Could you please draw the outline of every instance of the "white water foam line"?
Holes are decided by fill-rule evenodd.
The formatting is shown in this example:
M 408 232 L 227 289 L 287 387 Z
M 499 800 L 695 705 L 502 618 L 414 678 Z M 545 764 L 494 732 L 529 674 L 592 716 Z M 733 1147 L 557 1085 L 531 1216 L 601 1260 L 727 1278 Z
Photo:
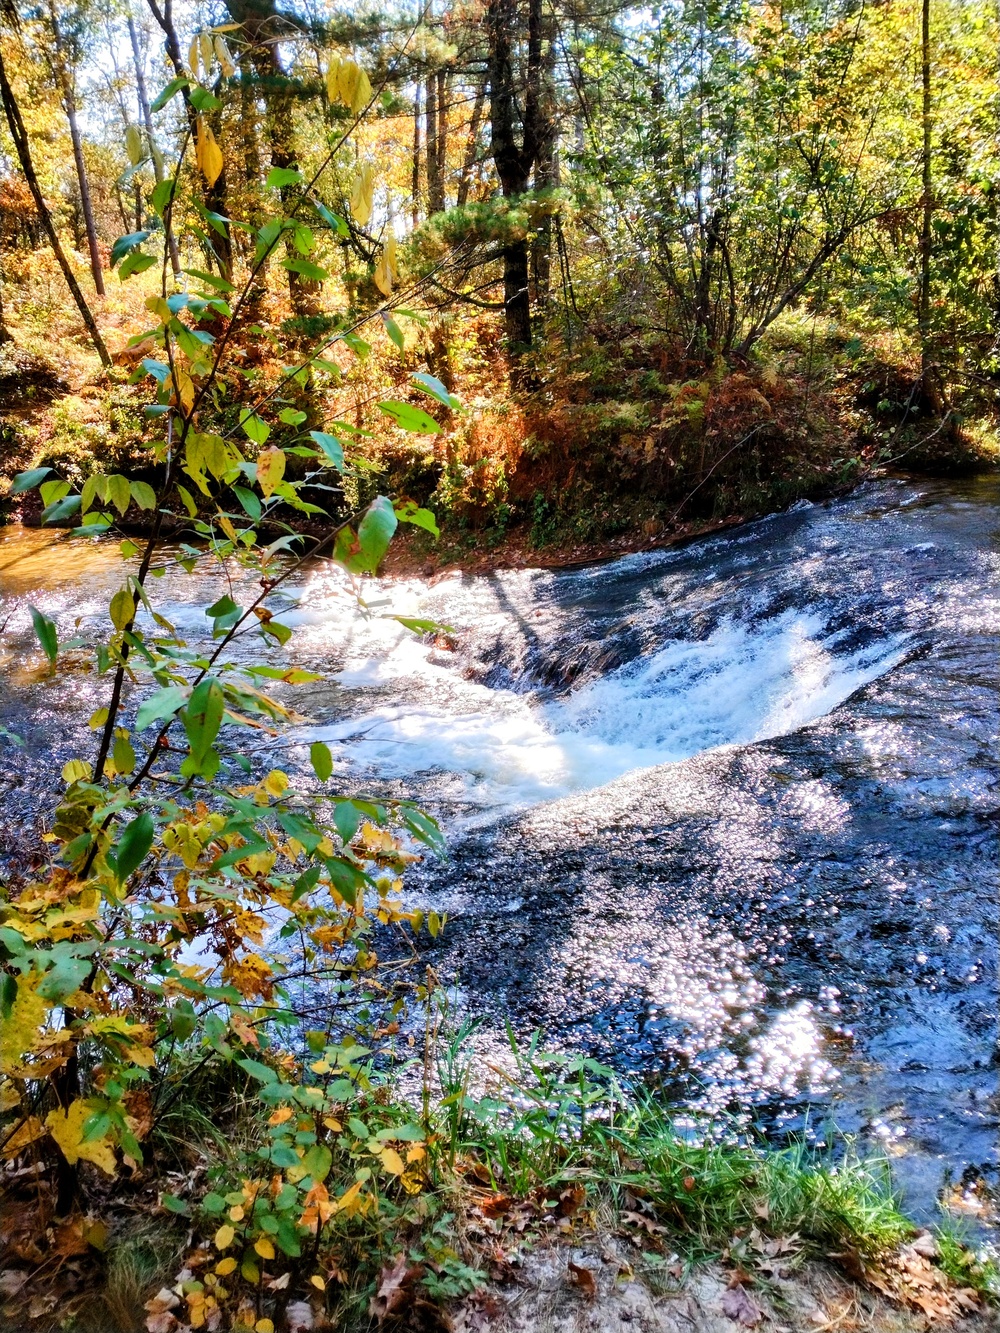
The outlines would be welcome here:
M 466 800 L 498 810 L 523 807 L 604 784 L 632 770 L 675 762 L 721 745 L 742 744 L 786 734 L 823 717 L 861 687 L 885 673 L 901 659 L 906 644 L 900 635 L 855 652 L 838 652 L 835 638 L 824 636 L 819 616 L 792 611 L 750 626 L 726 621 L 704 640 L 672 640 L 652 654 L 580 687 L 562 700 L 544 702 L 460 679 L 451 667 L 435 663 L 425 646 L 400 640 L 387 655 L 369 656 L 370 641 L 355 645 L 361 651 L 338 676 L 344 686 L 397 684 L 392 693 L 402 694 L 407 676 L 415 684 L 413 702 L 393 701 L 357 717 L 299 733 L 302 740 L 322 739 L 336 746 L 338 754 L 390 778 L 438 772 L 462 775 Z

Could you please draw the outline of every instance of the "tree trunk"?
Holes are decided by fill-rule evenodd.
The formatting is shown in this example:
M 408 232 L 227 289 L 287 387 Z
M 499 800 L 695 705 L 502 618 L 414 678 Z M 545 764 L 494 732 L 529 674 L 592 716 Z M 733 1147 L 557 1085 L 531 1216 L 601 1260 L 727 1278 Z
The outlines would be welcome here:
M 72 74 L 67 63 L 56 11 L 53 2 L 49 0 L 48 13 L 54 47 L 54 70 L 60 86 L 64 109 L 67 118 L 80 193 L 81 205 L 89 253 L 92 276 L 97 294 L 103 296 L 105 292 L 100 252 L 78 120 Z
M 418 80 L 415 86 L 413 116 L 413 140 L 411 197 L 411 221 L 414 228 L 418 226 L 420 213 L 421 151 L 420 106 L 421 87 Z
M 271 0 L 226 0 L 226 8 L 233 22 L 241 24 L 241 35 L 248 43 L 248 55 L 260 84 L 265 104 L 264 132 L 270 151 L 270 166 L 274 169 L 298 170 L 299 164 L 294 138 L 292 81 L 281 63 L 277 40 L 282 30 L 282 19 Z M 296 317 L 307 317 L 318 313 L 317 294 L 322 285 L 289 270 L 288 277 L 290 303 Z M 280 192 L 284 204 L 293 197 L 294 187 L 283 187 Z M 299 258 L 288 234 L 286 244 L 290 258 Z
M 134 63 L 139 110 L 146 133 L 156 183 L 160 183 L 164 177 L 163 158 L 156 141 L 145 79 L 144 67 L 133 17 L 130 13 L 127 18 L 127 22 Z M 176 274 L 180 272 L 180 262 L 176 236 L 171 229 L 169 236 L 169 252 L 172 271 Z M 141 222 L 136 228 L 141 230 Z
M 436 170 L 439 201 L 438 211 L 443 211 L 446 207 L 447 154 L 448 128 L 448 105 L 451 80 L 446 70 L 440 70 L 437 75 L 437 126 L 436 149 Z
M 102 364 L 109 368 L 111 359 L 92 313 L 84 297 L 60 242 L 50 213 L 43 197 L 31 157 L 29 139 L 8 79 L 2 55 L 0 51 L 0 96 L 17 157 L 36 208 L 40 221 Z
M 522 140 L 518 145 L 516 133 L 517 106 L 512 41 L 519 31 L 520 19 L 517 0 L 489 0 L 485 17 L 488 46 L 488 68 L 493 156 L 504 198 L 516 198 L 525 192 L 539 149 L 542 42 L 541 0 L 528 0 L 527 56 L 523 82 Z M 532 344 L 527 240 L 511 243 L 503 250 L 506 333 L 509 353 L 516 361 Z M 520 378 L 516 366 L 512 377 Z
M 474 169 L 478 153 L 478 140 L 485 95 L 485 82 L 477 90 L 469 126 L 466 149 L 457 189 L 457 207 L 464 207 L 467 203 Z
M 151 13 L 164 34 L 167 54 L 176 76 L 187 79 L 178 36 L 172 16 L 172 0 L 164 0 L 162 10 L 157 0 L 147 0 Z M 224 224 L 220 233 L 212 228 L 212 246 L 221 274 L 231 281 L 233 268 L 233 253 L 231 231 L 228 224 Z M 207 209 L 224 217 L 227 213 L 227 197 L 226 172 L 224 167 L 213 187 L 205 187 L 203 202 Z M 181 91 L 185 104 L 189 128 L 193 141 L 197 138 L 197 114 L 191 103 L 189 89 L 186 83 Z
M 443 194 L 439 168 L 438 141 L 438 110 L 437 79 L 435 73 L 427 75 L 425 90 L 425 146 L 428 216 L 443 210 Z
M 921 22 L 922 154 L 922 208 L 919 250 L 920 260 L 918 311 L 921 357 L 921 398 L 932 411 L 939 411 L 942 405 L 933 364 L 931 340 L 931 280 L 933 189 L 932 166 L 932 103 L 930 25 L 930 0 L 922 0 Z

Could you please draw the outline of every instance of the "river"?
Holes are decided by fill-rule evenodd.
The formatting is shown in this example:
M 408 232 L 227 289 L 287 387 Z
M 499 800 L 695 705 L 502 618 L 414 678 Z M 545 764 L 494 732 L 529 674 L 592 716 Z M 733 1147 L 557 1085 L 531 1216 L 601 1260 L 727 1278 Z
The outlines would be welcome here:
M 358 618 L 338 572 L 319 564 L 288 586 L 284 619 L 298 630 L 284 654 L 328 676 L 294 695 L 303 718 L 280 741 L 252 740 L 256 759 L 304 767 L 311 739 L 331 744 L 343 784 L 419 797 L 443 819 L 452 844 L 448 864 L 418 869 L 409 894 L 450 917 L 443 939 L 427 952 L 465 1011 L 545 1029 L 553 1042 L 590 1051 L 629 1073 L 654 1077 L 681 1106 L 757 1118 L 773 1132 L 822 1132 L 826 1120 L 887 1149 L 911 1209 L 928 1216 L 945 1180 L 952 1203 L 983 1221 L 998 1183 L 998 637 L 1000 633 L 1000 478 L 961 481 L 883 480 L 826 504 L 804 505 L 714 538 L 574 571 L 523 571 L 372 586 L 367 620 Z M 21 741 L 0 738 L 5 826 L 31 829 L 64 758 L 88 745 L 86 718 L 101 699 L 99 683 L 81 669 L 50 678 L 32 666 L 29 601 L 57 620 L 62 637 L 93 638 L 122 566 L 113 544 L 12 527 L 0 530 L 0 724 Z M 218 595 L 202 567 L 188 576 L 172 565 L 154 587 L 159 609 L 194 637 L 206 633 L 202 607 Z M 452 633 L 425 644 L 383 617 L 391 610 L 446 622 Z

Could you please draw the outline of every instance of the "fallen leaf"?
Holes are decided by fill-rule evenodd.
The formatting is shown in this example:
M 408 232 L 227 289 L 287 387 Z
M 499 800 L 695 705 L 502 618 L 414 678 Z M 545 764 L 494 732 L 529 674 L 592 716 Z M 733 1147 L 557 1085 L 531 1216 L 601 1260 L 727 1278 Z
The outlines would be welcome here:
M 723 1293 L 721 1302 L 724 1313 L 731 1319 L 748 1328 L 756 1326 L 763 1317 L 763 1312 L 743 1285 L 739 1284 L 726 1289 Z
M 591 1269 L 569 1261 L 568 1266 L 569 1277 L 572 1284 L 578 1287 L 585 1296 L 590 1299 L 595 1298 L 597 1294 L 597 1284 L 594 1274 Z

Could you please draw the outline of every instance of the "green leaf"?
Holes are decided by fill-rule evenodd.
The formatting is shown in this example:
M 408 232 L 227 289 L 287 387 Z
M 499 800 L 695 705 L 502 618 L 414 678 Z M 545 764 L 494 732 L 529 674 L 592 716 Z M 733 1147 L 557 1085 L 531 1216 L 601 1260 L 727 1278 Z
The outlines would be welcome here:
M 441 380 L 425 372 L 419 372 L 412 376 L 415 385 L 430 396 L 449 408 L 456 409 L 460 407 L 460 400 L 448 390 Z
M 356 834 L 361 822 L 361 813 L 352 802 L 341 802 L 336 805 L 334 815 L 334 824 L 345 845 L 349 844 Z
M 157 183 L 150 196 L 150 204 L 154 212 L 162 218 L 165 211 L 172 199 L 176 183 L 174 179 L 167 177 Z
M 287 271 L 295 273 L 310 281 L 322 282 L 330 277 L 329 271 L 303 258 L 287 258 L 282 261 L 282 265 Z
M 135 729 L 142 732 L 154 722 L 164 720 L 175 715 L 184 704 L 187 697 L 187 690 L 180 686 L 170 686 L 162 689 L 141 704 L 136 714 Z
M 201 283 L 228 294 L 235 290 L 233 284 L 222 277 L 199 270 L 190 268 L 183 271 Z
M 44 507 L 50 507 L 69 493 L 72 488 L 67 480 L 53 479 L 43 483 L 38 491 Z
M 41 518 L 42 523 L 58 522 L 70 516 L 79 510 L 81 505 L 81 497 L 76 495 L 68 495 L 42 511 Z
M 144 510 L 150 510 L 156 507 L 156 493 L 150 485 L 141 481 L 135 481 L 129 484 L 131 495 L 138 507 Z
M 200 770 L 220 729 L 224 710 L 223 692 L 217 680 L 207 676 L 193 690 L 182 718 L 189 742 L 192 758 L 196 771 Z
M 117 591 L 112 598 L 109 605 L 109 613 L 112 623 L 117 630 L 123 630 L 129 626 L 135 615 L 135 602 L 132 594 L 126 587 Z
M 240 418 L 240 426 L 251 441 L 261 446 L 265 444 L 270 434 L 270 427 L 267 422 L 252 412 L 244 411 Z
M 391 503 L 386 497 L 378 496 L 371 504 L 360 522 L 358 529 L 358 538 L 363 559 L 362 568 L 374 574 L 387 550 L 397 526 L 397 519 Z
M 440 433 L 442 428 L 434 419 L 421 409 L 399 401 L 389 400 L 379 403 L 380 410 L 394 420 L 399 427 L 410 432 L 432 434 Z
M 278 1080 L 278 1075 L 273 1069 L 259 1061 L 248 1057 L 238 1058 L 236 1063 L 255 1079 L 264 1084 L 272 1084 Z
M 430 619 L 413 618 L 401 615 L 387 617 L 396 621 L 413 632 L 420 635 L 428 633 L 451 632 L 448 627 Z
M 58 639 L 56 627 L 53 621 L 32 605 L 28 605 L 35 633 L 44 652 L 50 663 L 55 666 L 58 653 Z
M 143 272 L 155 265 L 158 261 L 154 256 L 148 255 L 140 251 L 133 251 L 121 264 L 118 271 L 120 281 L 124 281 L 134 274 Z
M 20 493 L 34 488 L 52 471 L 51 467 L 41 467 L 28 470 L 15 476 L 10 488 L 10 494 Z
M 300 170 L 294 169 L 277 167 L 270 170 L 265 181 L 265 187 L 275 189 L 280 189 L 292 185 L 304 183 Z
M 262 517 L 262 507 L 256 494 L 244 487 L 235 485 L 231 488 L 248 516 L 256 522 Z
M 279 415 L 279 419 L 282 423 L 294 426 L 303 423 L 307 418 L 307 413 L 297 409 L 289 408 L 284 408 Z
M 321 782 L 327 782 L 333 773 L 333 759 L 329 748 L 323 741 L 315 741 L 310 748 L 310 758 L 314 771 Z
M 409 523 L 427 531 L 437 538 L 441 535 L 434 515 L 430 510 L 418 507 L 415 502 L 407 500 L 397 504 L 395 508 L 395 514 L 400 521 Z
M 184 1200 L 170 1193 L 164 1192 L 160 1197 L 160 1203 L 166 1210 L 172 1213 L 183 1216 L 190 1216 L 191 1212 L 190 1205 Z M 202 1205 L 204 1208 L 204 1200 Z
M 314 1144 L 307 1150 L 302 1159 L 301 1166 L 315 1181 L 324 1181 L 332 1168 L 332 1153 L 329 1147 L 323 1144 Z
M 330 462 L 338 471 L 343 472 L 345 464 L 343 446 L 338 438 L 325 432 L 317 431 L 310 431 L 309 435 L 322 451 Z
M 127 478 L 119 474 L 108 476 L 106 482 L 108 499 L 123 517 L 131 502 L 131 489 Z
M 67 997 L 77 991 L 90 973 L 92 966 L 91 958 L 68 955 L 63 955 L 45 975 L 37 988 L 37 994 L 43 998 L 57 1004 Z
M 199 85 L 191 87 L 190 98 L 191 105 L 199 112 L 218 110 L 222 105 L 221 100 L 215 96 L 210 91 Z
M 132 250 L 143 243 L 151 233 L 147 230 L 141 230 L 117 238 L 113 244 L 110 255 L 110 264 L 112 268 L 116 267 L 121 260 Z
M 116 878 L 123 885 L 141 864 L 152 847 L 154 828 L 152 816 L 148 811 L 143 811 L 125 827 L 115 852 L 114 863 Z
M 158 111 L 168 104 L 171 99 L 183 88 L 189 85 L 189 80 L 185 77 L 177 77 L 169 82 L 154 99 L 150 107 L 151 112 Z
M 404 352 L 405 344 L 404 336 L 399 326 L 391 316 L 383 312 L 382 319 L 388 335 L 400 352 Z

